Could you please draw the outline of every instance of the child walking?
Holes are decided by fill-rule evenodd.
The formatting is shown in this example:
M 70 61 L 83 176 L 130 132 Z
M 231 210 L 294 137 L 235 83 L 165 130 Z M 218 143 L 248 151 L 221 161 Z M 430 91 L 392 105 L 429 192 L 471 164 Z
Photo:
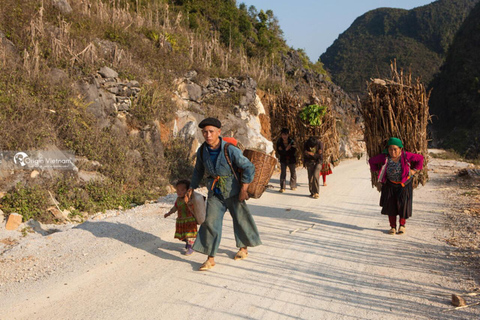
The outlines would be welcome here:
M 329 161 L 324 161 L 322 164 L 321 172 L 320 173 L 322 177 L 323 181 L 323 186 L 327 186 L 326 180 L 326 176 L 332 174 L 332 170 Z
M 175 186 L 177 194 L 177 198 L 174 207 L 171 208 L 169 212 L 164 215 L 165 218 L 178 211 L 176 222 L 175 238 L 186 242 L 186 250 L 185 255 L 190 255 L 194 252 L 192 248 L 194 242 L 197 236 L 197 223 L 195 218 L 192 213 L 189 209 L 185 200 L 185 196 L 187 191 L 190 187 L 190 180 L 179 180 Z

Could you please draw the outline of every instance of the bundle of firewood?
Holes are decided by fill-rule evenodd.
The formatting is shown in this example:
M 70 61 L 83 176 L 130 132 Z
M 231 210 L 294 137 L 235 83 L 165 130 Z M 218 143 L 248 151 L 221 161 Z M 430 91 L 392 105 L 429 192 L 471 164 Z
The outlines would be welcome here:
M 427 137 L 427 125 L 430 120 L 428 101 L 430 94 L 418 78 L 412 81 L 411 73 L 404 74 L 402 70 L 398 73 L 395 62 L 391 66 L 392 78 L 383 80 L 379 79 L 373 79 L 368 83 L 367 96 L 360 104 L 360 111 L 364 120 L 365 130 L 364 135 L 368 156 L 372 157 L 386 150 L 386 142 L 391 137 L 396 137 L 402 140 L 405 150 L 411 152 L 425 156 L 424 169 L 415 176 L 413 182 L 414 189 L 420 182 L 423 186 L 428 181 L 427 164 L 428 160 Z M 372 172 L 372 186 L 376 186 L 377 174 Z
M 339 139 L 336 126 L 336 115 L 327 98 L 313 98 L 307 101 L 290 92 L 283 92 L 269 99 L 268 100 L 271 122 L 276 124 L 276 130 L 272 130 L 272 135 L 279 138 L 281 128 L 288 128 L 290 131 L 290 136 L 294 138 L 297 144 L 299 151 L 299 156 L 303 151 L 303 144 L 310 136 L 314 136 L 324 143 L 324 160 L 329 161 L 334 165 L 338 164 L 340 155 L 339 148 Z M 326 107 L 326 113 L 322 116 L 320 125 L 311 125 L 306 121 L 301 119 L 300 114 L 304 107 L 312 104 L 318 104 Z

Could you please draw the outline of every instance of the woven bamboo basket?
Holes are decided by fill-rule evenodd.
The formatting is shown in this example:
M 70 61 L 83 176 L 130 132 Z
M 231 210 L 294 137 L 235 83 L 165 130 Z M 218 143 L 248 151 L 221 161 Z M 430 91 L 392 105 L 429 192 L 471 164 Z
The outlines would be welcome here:
M 249 149 L 247 149 L 242 153 L 255 165 L 255 173 L 253 181 L 250 184 L 247 191 L 249 197 L 259 199 L 267 187 L 269 181 L 274 171 L 277 160 L 275 157 L 268 155 L 262 152 Z

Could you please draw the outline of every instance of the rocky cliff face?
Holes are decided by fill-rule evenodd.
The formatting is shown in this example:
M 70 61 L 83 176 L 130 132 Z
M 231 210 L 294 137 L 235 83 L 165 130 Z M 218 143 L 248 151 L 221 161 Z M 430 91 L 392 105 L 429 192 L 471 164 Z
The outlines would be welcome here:
M 270 123 L 261 120 L 266 116 L 265 109 L 257 94 L 256 82 L 251 77 L 232 77 L 224 79 L 216 78 L 210 79 L 203 84 L 198 82 L 195 71 L 191 71 L 183 78 L 176 80 L 177 88 L 174 99 L 179 108 L 174 121 L 172 130 L 173 136 L 178 136 L 186 140 L 192 139 L 192 152 L 196 151 L 199 145 L 204 141 L 197 124 L 204 118 L 211 116 L 219 118 L 222 123 L 222 136 L 228 136 L 235 137 L 246 149 L 256 149 L 268 153 L 273 152 L 273 145 L 268 135 Z
M 222 132 L 223 136 L 234 136 L 245 148 L 256 149 L 269 153 L 273 151 L 273 141 L 278 137 L 280 129 L 276 123 L 271 123 L 268 112 L 268 100 L 275 94 L 270 94 L 257 90 L 255 81 L 248 77 L 242 77 L 221 79 L 217 78 L 207 80 L 203 84 L 196 79 L 196 72 L 191 71 L 183 78 L 177 80 L 177 90 L 175 94 L 175 100 L 178 107 L 172 133 L 186 140 L 192 139 L 192 154 L 204 140 L 197 125 L 204 117 L 215 116 L 221 120 L 223 125 Z M 312 96 L 319 101 L 323 101 L 332 107 L 338 119 L 338 128 L 340 136 L 340 154 L 344 157 L 352 157 L 363 152 L 364 148 L 361 120 L 356 107 L 356 103 L 341 88 L 330 81 L 323 75 L 304 68 L 299 56 L 293 51 L 283 57 L 286 72 L 292 77 L 296 79 L 295 92 L 306 101 L 310 101 Z
M 189 72 L 182 78 L 176 80 L 172 93 L 172 97 L 178 108 L 175 114 L 174 120 L 166 124 L 149 125 L 142 127 L 135 127 L 128 123 L 129 111 L 140 90 L 140 84 L 136 81 L 122 81 L 114 70 L 104 67 L 98 73 L 83 81 L 77 83 L 78 91 L 82 94 L 90 112 L 95 116 L 99 127 L 104 128 L 108 127 L 123 136 L 136 135 L 142 132 L 141 136 L 149 140 L 153 149 L 157 152 L 163 153 L 162 140 L 166 141 L 171 137 L 178 137 L 191 142 L 191 153 L 195 152 L 203 140 L 198 124 L 203 119 L 210 116 L 218 117 L 222 122 L 222 135 L 235 137 L 245 148 L 257 149 L 269 153 L 273 151 L 273 144 L 263 132 L 267 132 L 266 123 L 261 121 L 261 117 L 265 115 L 265 110 L 256 93 L 256 83 L 251 77 L 237 78 L 230 77 L 225 79 L 214 78 L 202 83 L 197 80 L 197 73 L 193 71 Z

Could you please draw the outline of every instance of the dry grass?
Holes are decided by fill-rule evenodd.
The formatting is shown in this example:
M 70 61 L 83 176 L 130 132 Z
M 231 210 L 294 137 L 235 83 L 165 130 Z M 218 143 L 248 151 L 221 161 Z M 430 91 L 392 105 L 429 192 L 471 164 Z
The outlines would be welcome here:
M 459 184 L 447 194 L 450 206 L 447 215 L 447 228 L 451 235 L 445 240 L 448 244 L 455 247 L 454 255 L 461 258 L 464 264 L 471 268 L 477 280 L 480 275 L 480 270 L 479 266 L 480 258 L 480 184 L 478 179 L 474 179 L 458 176 L 453 179 Z
M 259 83 L 276 84 L 282 82 L 282 76 L 277 76 L 278 68 L 271 67 L 279 61 L 279 56 L 273 55 L 250 58 L 245 50 L 222 46 L 218 32 L 192 31 L 182 13 L 162 1 L 92 0 L 70 1 L 75 13 L 63 15 L 53 5 L 53 0 L 27 1 L 5 0 L 0 7 L 0 29 L 15 46 L 17 53 L 14 58 L 0 45 L 0 144 L 1 150 L 40 149 L 49 145 L 74 151 L 77 156 L 100 162 L 102 166 L 98 171 L 107 179 L 105 185 L 91 187 L 92 196 L 113 188 L 133 202 L 153 192 L 155 198 L 167 182 L 167 170 L 181 171 L 183 164 L 165 161 L 162 148 L 153 148 L 144 137 L 156 137 L 155 123 L 167 123 L 175 113 L 176 108 L 171 101 L 173 81 L 193 69 L 204 78 L 238 75 L 251 76 Z M 116 69 L 121 79 L 136 80 L 143 86 L 140 95 L 132 104 L 127 124 L 132 131 L 140 132 L 137 136 L 118 135 L 110 128 L 98 129 L 91 114 L 87 113 L 85 104 L 75 88 L 79 81 L 88 81 L 103 65 Z M 60 84 L 52 85 L 49 73 L 53 68 L 61 69 L 68 75 Z M 85 194 L 85 186 L 71 182 L 65 189 L 79 189 L 78 194 Z M 69 195 L 66 201 L 74 204 L 82 199 L 77 194 Z M 117 203 L 116 195 L 111 195 L 112 200 L 104 203 Z M 28 184 L 20 187 L 28 189 Z

